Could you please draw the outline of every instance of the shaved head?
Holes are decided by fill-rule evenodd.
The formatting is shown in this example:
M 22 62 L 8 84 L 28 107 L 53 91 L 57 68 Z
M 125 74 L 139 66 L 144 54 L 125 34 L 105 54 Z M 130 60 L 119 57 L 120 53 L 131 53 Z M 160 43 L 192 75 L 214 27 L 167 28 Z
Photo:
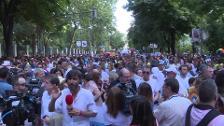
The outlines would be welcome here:
M 119 78 L 122 83 L 126 83 L 130 81 L 131 74 L 129 70 L 125 68 L 122 68 L 119 73 Z

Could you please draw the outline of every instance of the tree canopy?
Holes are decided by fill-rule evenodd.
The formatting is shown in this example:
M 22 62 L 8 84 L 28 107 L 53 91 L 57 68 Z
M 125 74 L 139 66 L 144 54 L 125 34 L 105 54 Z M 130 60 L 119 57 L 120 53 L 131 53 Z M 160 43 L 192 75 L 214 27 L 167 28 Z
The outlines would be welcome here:
M 0 0 L 0 18 L 1 23 L 0 34 L 1 32 L 0 38 L 2 38 L 5 55 L 9 56 L 13 55 L 12 49 L 15 42 L 22 48 L 24 48 L 24 45 L 31 45 L 33 54 L 37 52 L 44 53 L 49 52 L 50 47 L 63 49 L 68 48 L 76 47 L 74 43 L 78 40 L 84 40 L 88 41 L 89 49 L 94 49 L 98 44 L 105 45 L 109 50 L 110 44 L 110 38 L 115 35 L 119 34 L 114 27 L 113 16 L 113 12 L 116 0 L 30 0 Z M 43 48 L 46 48 L 46 52 L 43 52 Z M 123 36 L 117 36 L 120 37 L 118 40 L 123 38 Z M 116 46 L 116 48 L 121 48 L 121 46 Z M 36 46 L 39 48 L 36 51 Z M 115 33 L 117 34 L 110 34 Z
M 132 26 L 129 30 L 128 39 L 129 37 L 129 44 L 136 47 L 140 49 L 147 46 L 151 43 L 155 43 L 159 45 L 160 48 L 164 50 L 163 47 L 167 47 L 166 51 L 171 52 L 175 55 L 175 49 L 177 42 L 186 34 L 191 34 L 191 29 L 196 28 L 200 28 L 209 32 L 209 39 L 203 43 L 211 52 L 220 47 L 223 46 L 223 38 L 222 34 L 224 30 L 223 27 L 223 6 L 224 2 L 221 0 L 216 1 L 210 0 L 196 0 L 198 1 L 192 0 L 129 0 L 127 7 L 128 10 L 132 11 L 135 19 L 135 21 Z

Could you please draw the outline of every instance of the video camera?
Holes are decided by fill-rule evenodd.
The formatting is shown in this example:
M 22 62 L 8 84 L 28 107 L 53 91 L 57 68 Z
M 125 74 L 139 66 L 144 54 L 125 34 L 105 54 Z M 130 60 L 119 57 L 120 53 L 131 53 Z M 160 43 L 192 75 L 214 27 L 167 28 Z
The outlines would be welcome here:
M 2 114 L 2 118 L 0 119 L 0 123 L 1 121 L 8 126 L 15 126 L 24 125 L 25 120 L 28 120 L 28 122 L 32 122 L 33 125 L 36 115 L 40 114 L 41 105 L 41 101 L 37 97 L 27 93 L 27 94 L 13 94 L 9 97 L 4 99 L 5 98 L 0 98 L 0 106 L 3 110 Z
M 131 114 L 129 109 L 129 105 L 133 99 L 136 95 L 137 94 L 136 87 L 134 87 L 132 81 L 131 83 L 132 79 L 130 82 L 126 83 L 119 83 L 116 85 L 114 86 L 116 86 L 122 90 L 123 92 L 123 94 L 125 98 L 124 104 L 122 112 L 124 113 L 122 114 L 129 115 Z
M 26 85 L 28 89 L 30 95 L 31 94 L 33 96 L 40 97 L 41 96 L 41 92 L 40 88 L 41 90 L 42 81 L 40 79 L 36 78 L 30 78 L 27 85 Z

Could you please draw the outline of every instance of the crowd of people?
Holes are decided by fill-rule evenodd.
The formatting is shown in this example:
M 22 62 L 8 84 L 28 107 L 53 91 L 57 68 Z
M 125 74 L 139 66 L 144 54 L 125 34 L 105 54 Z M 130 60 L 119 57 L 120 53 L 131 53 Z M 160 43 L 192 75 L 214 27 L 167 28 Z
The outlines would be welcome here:
M 188 54 L 176 56 L 161 53 L 157 55 L 128 53 L 122 54 L 118 53 L 116 56 L 104 55 L 98 55 L 94 56 L 88 55 L 63 56 L 59 55 L 30 57 L 26 56 L 10 58 L 1 58 L 0 75 L 0 95 L 1 99 L 0 108 L 0 125 L 5 124 L 9 126 L 27 125 L 46 126 L 224 126 L 224 68 L 223 63 L 219 64 L 215 58 L 209 58 L 198 55 Z M 19 111 L 27 105 L 24 101 L 28 101 L 25 96 L 30 100 L 31 95 L 36 97 L 34 108 L 35 112 L 32 116 L 34 118 L 31 122 L 29 116 L 22 119 L 21 115 L 15 120 L 18 111 L 24 115 L 30 115 L 24 111 Z M 14 109 L 19 105 L 20 109 Z

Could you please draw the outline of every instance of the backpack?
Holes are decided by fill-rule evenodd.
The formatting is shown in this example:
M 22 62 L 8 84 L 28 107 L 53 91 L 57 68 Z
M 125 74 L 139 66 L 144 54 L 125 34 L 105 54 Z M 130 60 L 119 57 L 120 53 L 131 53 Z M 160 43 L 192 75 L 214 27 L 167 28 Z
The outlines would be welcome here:
M 197 108 L 202 110 L 206 110 L 211 109 L 204 117 L 196 126 L 206 126 L 215 118 L 221 114 L 221 113 L 216 110 L 211 106 L 207 105 L 195 105 L 193 104 L 189 106 L 186 114 L 185 126 L 191 126 L 191 119 L 190 121 L 191 115 L 190 116 L 191 112 L 193 106 Z

